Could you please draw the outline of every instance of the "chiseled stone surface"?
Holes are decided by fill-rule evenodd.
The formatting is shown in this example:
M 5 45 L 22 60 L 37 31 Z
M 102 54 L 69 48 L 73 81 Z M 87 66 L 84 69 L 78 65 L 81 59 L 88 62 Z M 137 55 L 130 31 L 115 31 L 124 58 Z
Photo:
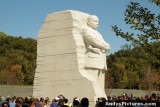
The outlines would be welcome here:
M 47 15 L 47 16 L 40 30 L 38 35 L 37 56 L 37 66 L 34 80 L 33 95 L 35 97 L 50 97 L 51 99 L 61 94 L 67 97 L 70 101 L 71 102 L 73 98 L 77 96 L 79 98 L 87 97 L 89 99 L 90 103 L 95 101 L 95 98 L 98 97 L 97 92 L 96 94 L 96 90 L 98 93 L 102 91 L 104 97 L 106 96 L 103 89 L 98 84 L 96 85 L 94 84 L 94 80 L 91 79 L 94 78 L 94 74 L 90 76 L 90 72 L 92 72 L 91 70 L 87 71 L 88 69 L 84 68 L 85 62 L 86 47 L 85 45 L 82 34 L 82 29 L 86 28 L 88 27 L 87 23 L 89 15 L 89 14 L 71 10 L 65 10 L 67 11 L 62 11 L 54 13 Z M 102 79 L 98 79 L 101 81 L 104 81 L 104 77 L 103 75 Z M 102 86 L 103 87 L 104 83 Z

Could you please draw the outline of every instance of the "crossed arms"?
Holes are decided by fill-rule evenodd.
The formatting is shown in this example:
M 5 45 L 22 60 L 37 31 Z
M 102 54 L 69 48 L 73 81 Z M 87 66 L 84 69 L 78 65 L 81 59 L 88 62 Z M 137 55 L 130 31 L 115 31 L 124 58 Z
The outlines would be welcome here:
M 89 49 L 93 51 L 95 53 L 99 54 L 100 52 L 100 51 L 104 53 L 108 51 L 109 51 L 110 47 L 108 43 L 106 43 L 103 39 L 99 33 L 97 33 L 97 35 L 87 29 L 83 29 L 82 32 L 83 38 L 85 42 L 89 45 L 88 48 Z M 100 36 L 100 37 L 97 38 L 96 36 Z

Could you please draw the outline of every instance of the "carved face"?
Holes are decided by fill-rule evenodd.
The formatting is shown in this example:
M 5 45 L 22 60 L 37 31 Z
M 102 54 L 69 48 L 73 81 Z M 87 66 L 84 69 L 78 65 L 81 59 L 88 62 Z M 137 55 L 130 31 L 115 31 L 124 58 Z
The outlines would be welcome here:
M 97 30 L 99 24 L 99 20 L 97 16 L 96 16 L 93 15 L 89 17 L 88 22 L 88 26 L 89 26 L 94 29 Z

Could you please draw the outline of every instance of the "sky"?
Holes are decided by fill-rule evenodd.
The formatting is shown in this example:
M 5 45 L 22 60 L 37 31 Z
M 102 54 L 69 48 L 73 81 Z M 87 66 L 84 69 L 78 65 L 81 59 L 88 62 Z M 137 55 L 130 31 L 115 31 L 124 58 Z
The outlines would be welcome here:
M 111 26 L 114 25 L 118 25 L 122 30 L 126 31 L 130 31 L 130 27 L 126 25 L 124 21 L 124 12 L 126 8 L 126 5 L 130 3 L 131 1 L 131 0 L 5 0 L 0 0 L 0 32 L 3 32 L 9 35 L 16 36 L 21 36 L 24 38 L 32 38 L 37 39 L 38 37 L 38 32 L 40 29 L 47 15 L 56 12 L 66 10 L 75 10 L 79 11 L 93 15 L 97 15 L 99 19 L 99 26 L 98 30 L 102 35 L 105 41 L 110 44 L 111 49 L 110 50 L 108 54 L 107 52 L 108 55 L 117 51 L 121 49 L 121 46 L 127 43 L 125 40 L 120 37 L 119 36 L 118 38 L 112 30 Z M 133 1 L 135 2 L 139 2 L 141 6 L 146 7 L 156 14 L 160 14 L 160 7 L 159 7 L 152 3 L 147 0 L 132 0 Z

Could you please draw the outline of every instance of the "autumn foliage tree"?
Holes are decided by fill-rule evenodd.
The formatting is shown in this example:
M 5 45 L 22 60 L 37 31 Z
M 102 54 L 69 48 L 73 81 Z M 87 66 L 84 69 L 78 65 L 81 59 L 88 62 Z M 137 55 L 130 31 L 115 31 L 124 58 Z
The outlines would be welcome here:
M 150 53 L 147 51 L 145 51 L 143 47 L 135 47 L 129 50 L 124 48 L 115 53 L 108 56 L 107 59 L 108 71 L 107 69 L 106 75 L 107 81 L 106 79 L 107 88 L 113 88 L 132 89 L 154 89 L 159 90 L 160 86 L 160 69 L 158 68 L 159 66 L 155 63 L 152 64 L 150 63 L 155 61 L 153 60 L 160 60 L 158 59 L 154 59 L 157 57 L 152 58 Z
M 36 63 L 36 54 L 37 44 L 36 40 L 29 38 L 23 39 L 25 38 L 20 37 L 16 37 L 10 36 L 2 32 L 0 32 L 0 84 L 6 84 L 23 85 L 32 85 L 35 71 Z
M 125 17 L 124 21 L 129 25 L 133 32 L 134 33 L 126 32 L 125 32 L 116 25 L 112 26 L 113 31 L 115 32 L 116 36 L 119 36 L 123 38 L 127 41 L 131 42 L 131 46 L 127 44 L 128 45 L 124 45 L 122 49 L 115 53 L 108 56 L 108 71 L 107 76 L 112 82 L 108 85 L 111 85 L 107 87 L 117 88 L 136 89 L 153 89 L 160 90 L 160 59 L 160 14 L 157 15 L 153 13 L 148 9 L 143 7 L 138 3 L 134 2 L 130 2 L 127 6 L 125 13 L 124 12 Z M 153 0 L 151 1 L 156 3 L 160 4 L 159 1 Z

